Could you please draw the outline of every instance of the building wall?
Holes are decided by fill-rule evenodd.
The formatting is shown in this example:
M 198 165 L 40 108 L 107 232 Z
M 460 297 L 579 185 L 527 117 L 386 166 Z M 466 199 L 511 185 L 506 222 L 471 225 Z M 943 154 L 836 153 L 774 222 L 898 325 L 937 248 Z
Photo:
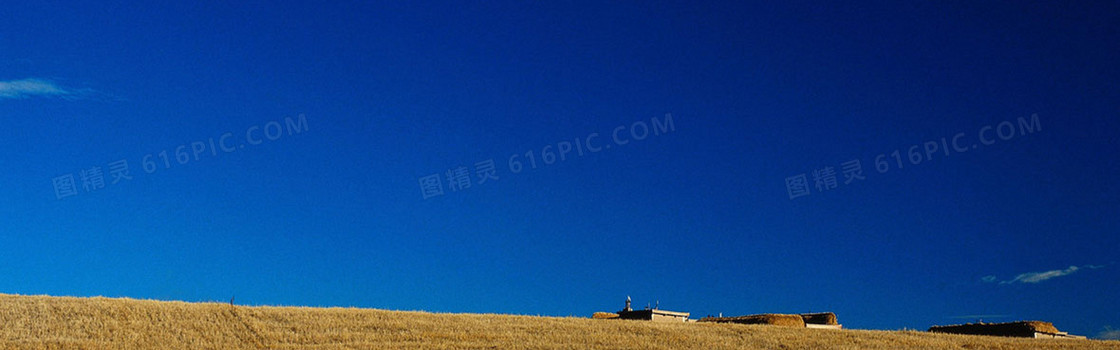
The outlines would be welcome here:
M 1034 332 L 1034 338 L 1039 338 L 1062 339 L 1086 339 L 1086 337 L 1084 336 L 1070 335 L 1066 333 L 1061 333 L 1057 334 L 1040 332 Z
M 651 314 L 652 321 L 669 322 L 684 322 L 688 317 L 680 317 L 664 315 L 656 314 Z

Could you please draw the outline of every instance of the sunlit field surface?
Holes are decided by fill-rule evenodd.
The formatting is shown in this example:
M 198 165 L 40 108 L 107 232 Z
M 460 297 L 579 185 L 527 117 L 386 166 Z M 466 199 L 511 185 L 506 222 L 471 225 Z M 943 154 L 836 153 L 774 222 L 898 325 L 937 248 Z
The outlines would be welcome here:
M 481 314 L 451 314 L 347 308 L 268 307 L 233 306 L 221 303 L 194 303 L 105 298 L 82 298 L 0 295 L 0 349 L 80 348 L 283 349 L 511 349 L 733 349 L 756 348 L 910 349 L 923 348 L 1008 349 L 1120 349 L 1120 341 L 1019 339 L 1011 338 L 949 335 L 910 331 L 827 330 L 757 325 L 678 323 Z

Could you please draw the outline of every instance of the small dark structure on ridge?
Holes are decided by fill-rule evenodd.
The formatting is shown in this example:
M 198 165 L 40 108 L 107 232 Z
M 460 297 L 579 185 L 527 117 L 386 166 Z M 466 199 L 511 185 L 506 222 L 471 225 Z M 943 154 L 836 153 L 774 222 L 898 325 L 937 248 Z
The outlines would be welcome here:
M 666 322 L 687 322 L 690 313 L 686 312 L 680 312 L 661 310 L 656 307 L 652 308 L 647 308 L 643 310 L 633 310 L 631 307 L 631 300 L 628 295 L 624 309 L 617 312 L 618 318 L 632 320 L 644 320 Z
M 982 322 L 944 326 L 934 326 L 929 328 L 929 332 L 958 334 L 1015 337 L 1038 338 L 1079 339 L 1085 339 L 1085 336 L 1070 335 L 1066 332 L 1059 331 L 1052 323 L 1039 321 L 1017 321 L 1019 322 L 995 323 L 986 323 Z

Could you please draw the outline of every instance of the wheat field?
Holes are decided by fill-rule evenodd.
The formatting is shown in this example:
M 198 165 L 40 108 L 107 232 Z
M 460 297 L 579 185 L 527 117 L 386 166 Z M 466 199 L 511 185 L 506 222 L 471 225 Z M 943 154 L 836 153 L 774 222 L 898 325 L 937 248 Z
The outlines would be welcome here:
M 677 323 L 485 314 L 444 314 L 421 312 L 347 308 L 273 307 L 234 306 L 222 303 L 193 303 L 94 297 L 86 298 L 6 295 L 0 293 L 0 349 L 433 349 L 881 349 L 1120 349 L 1120 341 L 1028 339 L 951 335 L 909 331 L 830 330 L 732 324 Z

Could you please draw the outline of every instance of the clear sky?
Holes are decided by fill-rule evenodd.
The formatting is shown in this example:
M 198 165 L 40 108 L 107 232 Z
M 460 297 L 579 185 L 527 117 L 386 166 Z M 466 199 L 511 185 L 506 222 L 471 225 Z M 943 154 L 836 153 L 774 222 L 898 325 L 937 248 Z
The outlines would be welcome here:
M 389 309 L 585 316 L 621 308 L 624 298 L 701 315 L 835 311 L 847 328 L 895 329 L 974 321 L 1046 320 L 1076 334 L 1107 336 L 1120 325 L 1120 236 L 1117 131 L 1120 126 L 1120 6 L 1113 2 L 885 2 L 843 5 L 802 2 L 787 4 L 496 2 L 381 4 L 260 3 L 222 1 L 174 5 L 83 2 L 12 2 L 0 15 L 0 293 L 227 301 L 253 305 L 355 306 Z

